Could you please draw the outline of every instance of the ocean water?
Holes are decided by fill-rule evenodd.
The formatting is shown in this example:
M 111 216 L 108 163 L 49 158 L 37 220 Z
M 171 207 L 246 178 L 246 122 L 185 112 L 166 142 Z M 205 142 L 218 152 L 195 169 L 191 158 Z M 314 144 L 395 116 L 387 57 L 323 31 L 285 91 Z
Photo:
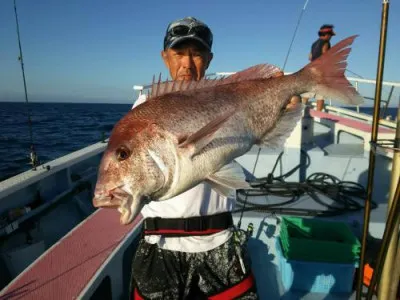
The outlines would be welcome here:
M 103 134 L 108 137 L 115 123 L 127 112 L 131 109 L 132 104 L 102 104 L 72 103 L 29 103 L 31 113 L 33 140 L 40 162 L 44 163 L 100 141 Z M 26 103 L 0 102 L 0 181 L 30 169 L 30 142 L 27 112 L 27 107 Z M 396 108 L 389 108 L 387 112 L 391 117 L 396 117 Z M 373 113 L 371 107 L 361 108 L 361 111 L 369 114 Z
M 31 113 L 33 140 L 37 154 L 41 163 L 47 162 L 100 141 L 103 133 L 108 137 L 115 123 L 127 112 L 131 109 L 132 104 L 104 104 L 58 103 L 28 103 Z M 26 103 L 0 102 L 0 181 L 30 169 L 30 140 Z

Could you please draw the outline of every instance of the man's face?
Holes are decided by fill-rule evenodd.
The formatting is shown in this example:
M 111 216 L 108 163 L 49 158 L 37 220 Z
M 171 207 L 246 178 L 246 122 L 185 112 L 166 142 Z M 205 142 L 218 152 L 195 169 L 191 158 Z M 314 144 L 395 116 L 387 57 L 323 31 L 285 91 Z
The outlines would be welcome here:
M 330 41 L 332 37 L 332 35 L 331 34 L 327 34 L 323 36 L 320 37 L 324 40 L 329 41 Z
M 169 70 L 171 76 L 173 80 L 199 80 L 204 77 L 206 71 L 212 59 L 213 54 L 206 49 L 202 47 L 196 43 L 190 42 L 185 42 L 179 44 L 173 48 L 170 48 L 166 50 L 161 52 L 162 57 L 166 66 Z

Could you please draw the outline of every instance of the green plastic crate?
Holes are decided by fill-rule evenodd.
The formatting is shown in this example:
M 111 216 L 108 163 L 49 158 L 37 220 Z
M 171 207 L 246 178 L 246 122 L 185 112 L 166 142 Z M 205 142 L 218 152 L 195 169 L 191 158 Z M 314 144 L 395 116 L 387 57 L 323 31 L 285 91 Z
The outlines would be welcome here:
M 359 259 L 361 245 L 359 241 L 346 224 L 342 222 L 321 221 L 323 220 L 294 217 L 283 217 L 281 225 L 280 236 L 284 256 L 288 259 L 296 260 L 315 261 L 337 263 L 353 263 L 358 261 Z

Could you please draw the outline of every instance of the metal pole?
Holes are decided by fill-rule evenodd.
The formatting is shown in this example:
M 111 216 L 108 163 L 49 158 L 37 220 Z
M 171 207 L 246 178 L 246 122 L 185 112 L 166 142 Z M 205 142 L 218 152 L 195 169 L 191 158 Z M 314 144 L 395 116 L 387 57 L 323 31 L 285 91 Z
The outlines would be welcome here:
M 380 103 L 382 87 L 386 40 L 389 4 L 389 0 L 383 0 L 382 7 L 380 41 L 376 83 L 374 107 L 373 119 L 371 137 L 371 141 L 374 145 L 377 140 L 380 110 Z M 360 256 L 359 275 L 357 281 L 356 299 L 361 300 L 361 295 L 363 287 L 364 269 L 365 256 L 368 232 L 369 232 L 369 225 L 371 205 L 371 200 L 373 191 L 373 187 L 375 163 L 375 154 L 371 145 L 369 156 L 368 183 L 367 188 L 367 197 L 364 210 L 364 219 L 361 251 Z
M 400 240 L 399 240 L 397 248 L 397 253 L 393 272 L 393 276 L 391 281 L 390 294 L 391 299 L 396 299 L 397 293 L 398 288 L 399 290 L 400 274 Z
M 393 292 L 391 282 L 394 281 L 398 284 L 399 281 L 393 280 L 393 276 L 396 272 L 394 271 L 396 260 L 395 262 L 398 243 L 398 235 L 394 233 L 389 241 L 389 245 L 388 247 L 381 278 L 378 290 L 378 299 L 394 299 L 397 292 L 397 285 Z M 392 170 L 391 182 L 388 205 L 388 215 L 393 204 L 397 182 L 400 177 L 400 151 L 394 151 L 393 157 Z M 400 149 L 400 101 L 397 114 L 397 126 L 394 147 L 396 149 Z M 399 221 L 398 219 L 394 226 L 395 230 L 399 228 Z
M 394 227 L 400 220 L 399 207 L 400 209 L 400 178 L 398 178 L 397 183 L 393 204 L 390 210 L 389 216 L 388 216 L 382 241 L 377 260 L 368 290 L 367 296 L 367 300 L 371 300 L 374 293 L 375 286 L 381 274 L 382 268 L 386 258 L 387 252 L 389 246 L 389 242 L 394 235 L 398 238 L 398 227 Z M 378 297 L 379 300 L 385 300 L 390 298 L 387 298 L 388 294 L 385 294 L 383 298 L 379 296 Z M 388 286 L 393 278 L 388 280 L 388 282 L 382 282 Z M 378 290 L 380 289 L 378 286 Z
M 358 81 L 355 82 L 355 87 L 356 91 L 359 91 L 358 85 Z M 358 105 L 356 106 L 357 112 L 358 114 L 360 111 L 360 106 Z

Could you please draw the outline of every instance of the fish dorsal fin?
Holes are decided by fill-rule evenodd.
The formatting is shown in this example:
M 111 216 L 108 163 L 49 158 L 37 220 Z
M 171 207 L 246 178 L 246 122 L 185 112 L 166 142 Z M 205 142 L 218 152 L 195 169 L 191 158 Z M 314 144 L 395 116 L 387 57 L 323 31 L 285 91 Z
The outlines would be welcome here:
M 302 115 L 303 108 L 303 104 L 298 103 L 293 107 L 285 110 L 282 115 L 279 119 L 274 128 L 266 133 L 258 144 L 261 147 L 266 147 L 274 149 L 282 148 L 287 139 L 291 134 L 296 126 L 298 121 L 301 119 Z
M 273 65 L 269 64 L 258 64 L 231 75 L 228 77 L 224 79 L 224 84 L 230 83 L 247 80 L 261 79 L 265 79 L 273 77 L 282 72 L 279 68 Z
M 160 96 L 174 92 L 184 91 L 195 90 L 233 83 L 242 81 L 258 79 L 266 79 L 272 77 L 278 73 L 283 73 L 278 67 L 268 64 L 259 64 L 243 70 L 229 76 L 218 79 L 202 79 L 198 81 L 167 81 L 161 81 L 161 72 L 157 82 L 155 80 L 155 76 L 153 76 L 153 81 L 151 87 L 151 93 L 148 100 L 150 100 Z

